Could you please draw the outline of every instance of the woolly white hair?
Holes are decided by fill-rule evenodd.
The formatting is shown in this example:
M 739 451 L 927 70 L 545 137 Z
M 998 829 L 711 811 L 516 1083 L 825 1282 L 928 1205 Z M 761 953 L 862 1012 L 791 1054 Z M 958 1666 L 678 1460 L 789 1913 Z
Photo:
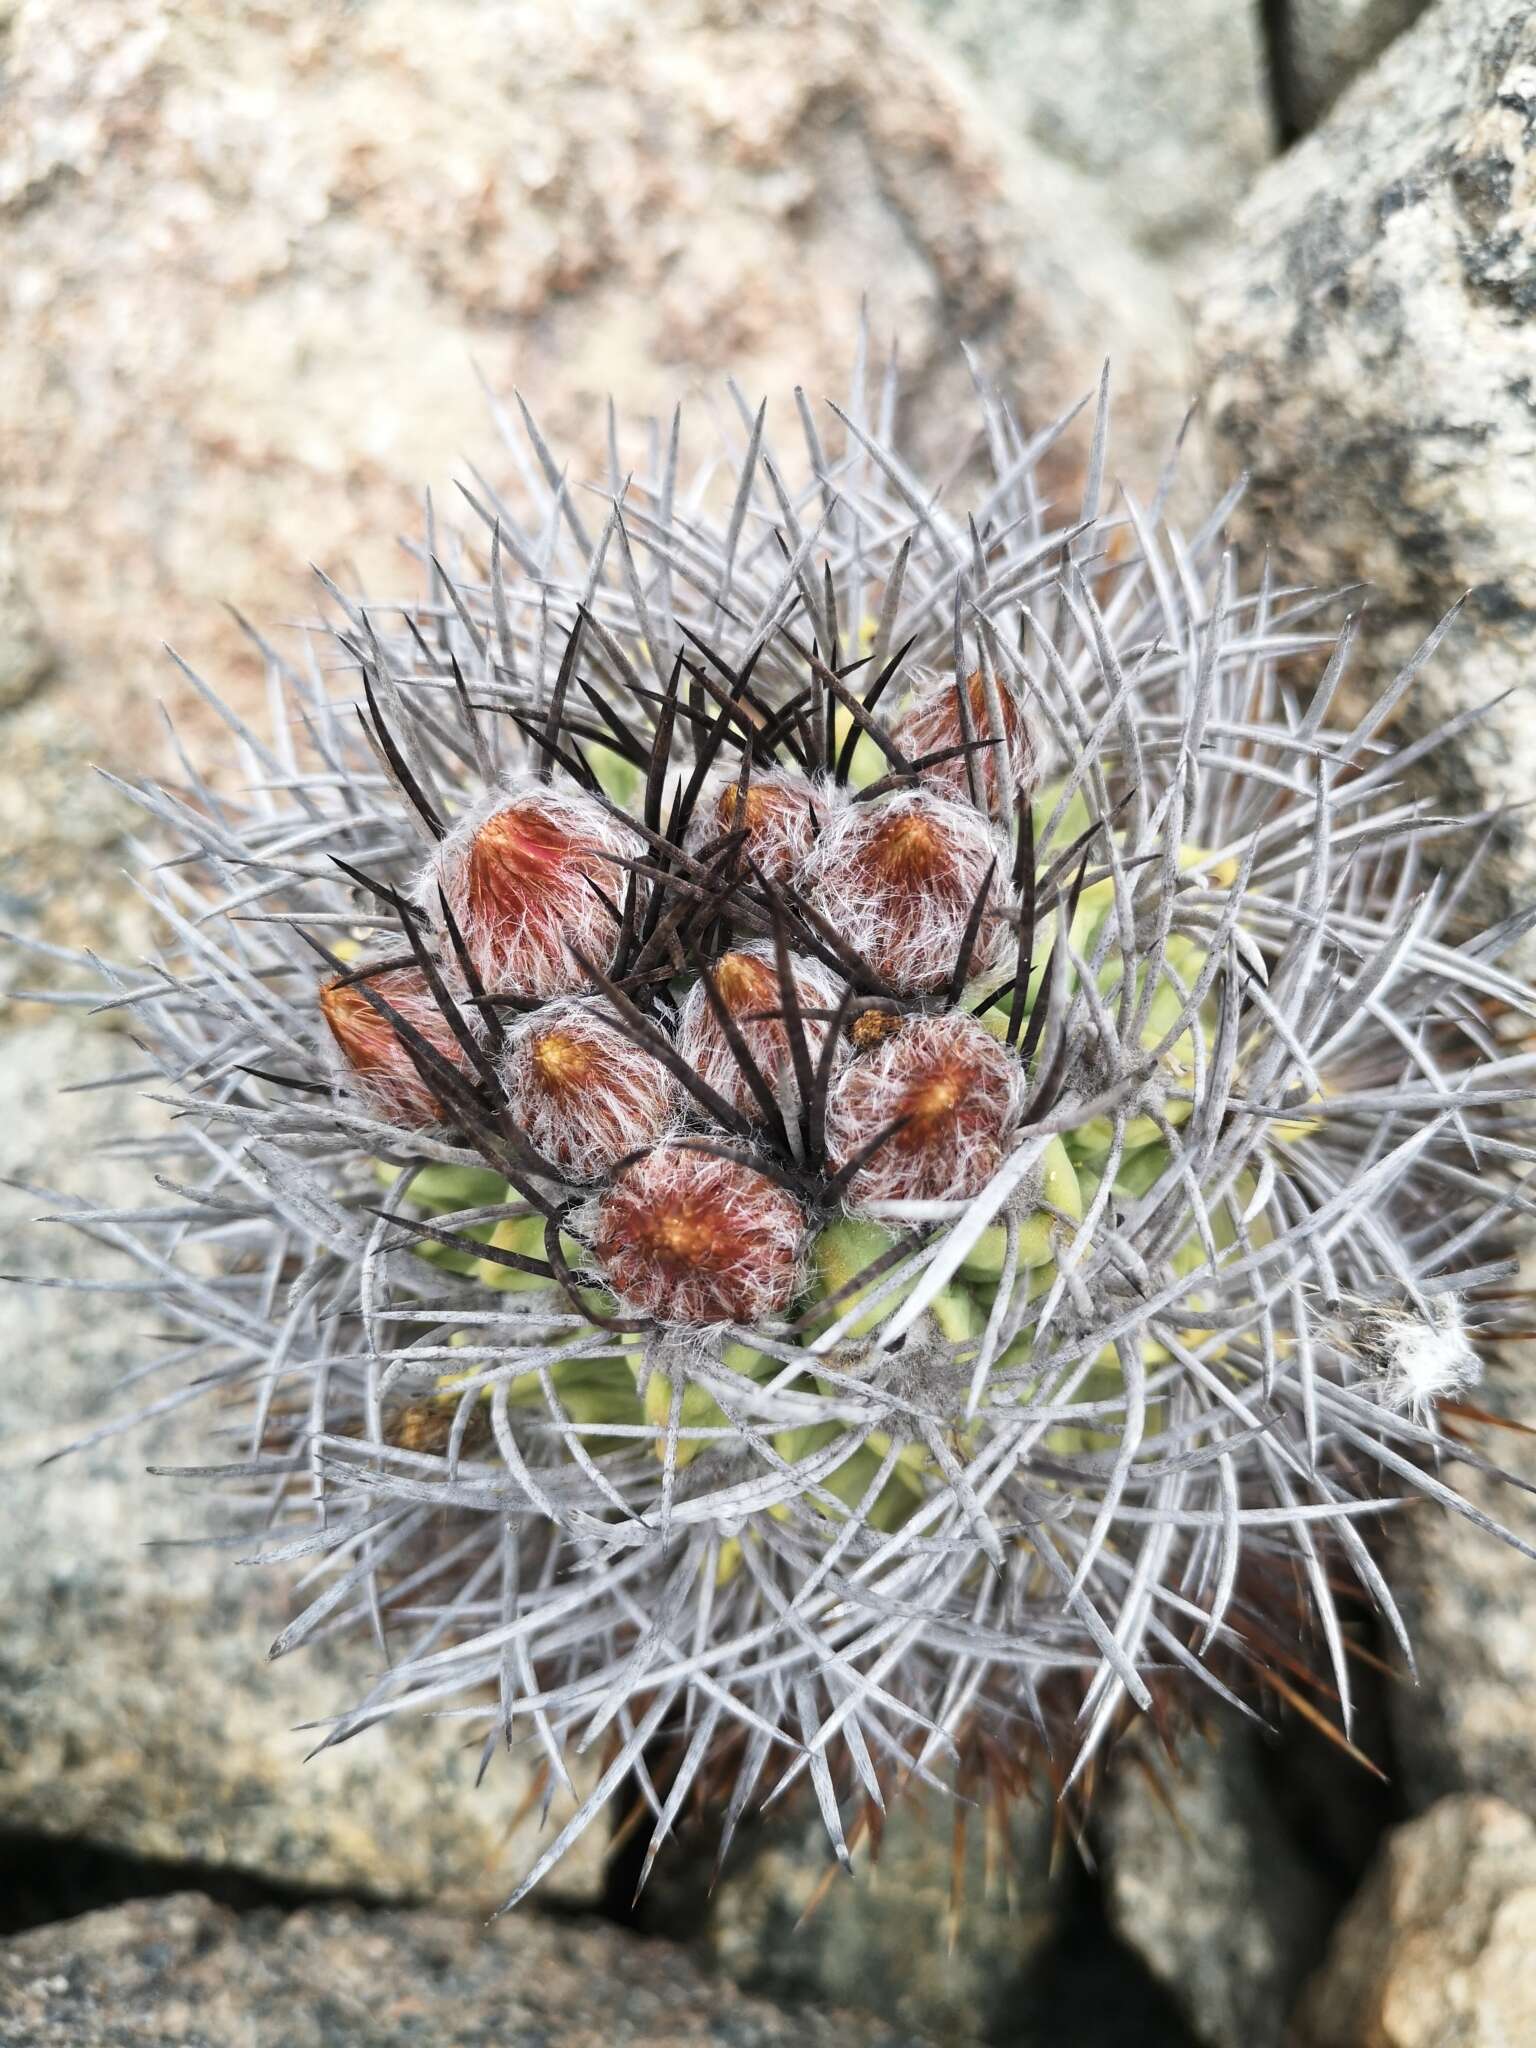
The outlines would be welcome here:
M 658 1141 L 679 1119 L 681 1090 L 675 1077 L 660 1060 L 616 1026 L 601 999 L 557 998 L 517 1022 L 508 1032 L 498 1065 L 509 1109 L 537 1150 L 574 1180 L 595 1180 L 628 1155 Z M 577 1051 L 580 1069 L 567 1080 L 548 1076 L 540 1052 L 550 1038 L 561 1039 Z
M 954 1099 L 893 1136 L 851 1177 L 845 1201 L 855 1214 L 883 1201 L 963 1201 L 980 1193 L 997 1171 L 1025 1100 L 1028 1085 L 1022 1062 L 975 1020 L 962 1014 L 909 1017 L 897 1031 L 848 1061 L 831 1085 L 826 1112 L 826 1138 L 829 1162 L 838 1169 L 851 1161 L 877 1132 L 912 1113 L 923 1090 L 949 1082 Z
M 719 993 L 753 1061 L 774 1093 L 794 1103 L 796 1077 L 788 1027 L 779 1017 L 760 1013 L 779 1008 L 780 996 L 774 942 L 754 941 L 733 948 L 727 959 L 745 959 L 764 969 L 764 1000 L 748 1002 L 740 1014 L 724 988 Z M 750 1086 L 700 979 L 687 993 L 678 1018 L 677 1049 L 705 1082 L 751 1120 L 761 1121 L 765 1110 Z M 790 977 L 803 1014 L 802 1027 L 807 1054 L 813 1065 L 819 1063 L 843 985 L 822 962 L 799 954 L 790 956 Z M 713 971 L 718 975 L 723 963 L 716 961 Z M 836 1057 L 845 1057 L 840 1045 Z
M 417 883 L 416 898 L 441 931 L 445 925 L 444 900 L 485 990 L 533 999 L 575 992 L 588 987 L 587 974 L 574 957 L 576 953 L 604 968 L 612 963 L 618 943 L 619 911 L 628 880 L 620 861 L 637 859 L 646 851 L 644 839 L 590 794 L 524 777 L 488 791 L 470 806 L 438 844 Z M 536 878 L 494 859 L 494 835 L 503 822 L 528 820 L 553 835 L 549 849 L 533 849 L 528 864 L 539 868 Z M 496 871 L 495 905 L 483 901 L 485 876 Z
M 695 1329 L 720 1324 L 752 1325 L 786 1309 L 801 1285 L 807 1218 L 794 1196 L 748 1164 L 679 1142 L 660 1145 L 621 1172 L 608 1191 L 579 1215 L 576 1230 L 589 1238 L 599 1271 L 622 1304 L 659 1323 Z
M 1011 854 L 1006 840 L 977 810 L 920 788 L 908 788 L 850 804 L 828 817 L 801 871 L 801 886 L 818 913 L 900 993 L 932 993 L 953 977 L 974 907 L 985 888 L 986 898 L 972 953 L 971 975 L 996 963 L 1012 937 L 1006 918 Z M 904 835 L 921 836 L 922 873 L 909 879 Z
M 1422 1423 L 1431 1417 L 1437 1403 L 1464 1391 L 1481 1378 L 1481 1362 L 1469 1339 L 1462 1303 L 1452 1292 L 1432 1296 L 1420 1306 L 1379 1307 L 1365 1316 L 1359 1332 L 1367 1382 L 1384 1406 L 1395 1412 L 1411 1414 Z

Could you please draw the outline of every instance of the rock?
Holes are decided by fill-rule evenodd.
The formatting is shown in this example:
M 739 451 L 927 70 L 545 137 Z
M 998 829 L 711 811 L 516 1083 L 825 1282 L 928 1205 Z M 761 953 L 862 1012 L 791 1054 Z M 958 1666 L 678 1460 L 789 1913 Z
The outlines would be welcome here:
M 1014 0 L 920 0 L 937 32 L 967 59 L 980 92 L 1006 126 L 1101 185 L 1118 219 L 1147 250 L 1188 263 L 1228 233 L 1236 201 L 1273 153 L 1272 125 L 1258 7 L 1234 7 L 1225 0 L 1192 0 L 1174 7 L 1147 7 L 1130 0 L 1037 0 L 1023 8 Z
M 33 1931 L 0 1948 L 0 2012 L 7 2048 L 118 2048 L 151 2041 L 158 2048 L 400 2048 L 433 2040 L 471 2048 L 547 2043 L 566 2048 L 780 2048 L 900 2048 L 914 2039 L 850 2014 L 784 2014 L 700 1973 L 683 1952 L 606 1927 L 512 1915 L 490 1927 L 432 1912 L 363 1912 L 352 1906 L 236 1915 L 194 1893 L 143 1900 Z
M 705 1939 L 712 1962 L 750 1990 L 812 2008 L 837 2002 L 878 2012 L 893 2021 L 955 2042 L 1015 2038 L 1004 2024 L 1022 2001 L 1029 1970 L 1057 1930 L 1061 1895 L 1052 1881 L 1050 1814 L 1024 1805 L 1006 1819 L 974 1813 L 966 1830 L 960 1887 L 954 1887 L 952 1816 L 908 1798 L 892 1807 L 877 1859 L 856 1852 L 854 1876 L 837 1871 L 815 1810 L 746 1838 L 717 1890 Z
M 1295 2037 L 1297 2048 L 1508 2048 L 1536 2039 L 1536 1827 L 1529 1817 L 1493 1797 L 1447 1799 L 1392 1834 L 1374 1872 L 1335 1932 L 1325 1965 L 1307 1991 Z
M 25 702 L 50 674 L 54 664 L 54 650 L 45 637 L 37 610 L 21 572 L 15 541 L 8 523 L 0 516 L 0 713 Z
M 1038 423 L 1091 387 L 1112 350 L 1120 389 L 1116 467 L 1150 485 L 1189 396 L 1187 338 L 1168 283 L 1101 220 L 1095 195 L 1063 168 L 1000 133 L 919 25 L 874 0 L 620 0 L 571 12 L 530 0 L 377 0 L 366 8 L 295 1 L 210 14 L 157 0 L 19 0 L 9 11 L 0 111 L 0 205 L 8 255 L 0 285 L 0 437 L 20 564 L 60 663 L 59 700 L 114 769 L 160 766 L 155 699 L 191 705 L 162 641 L 239 699 L 260 702 L 260 666 L 221 606 L 227 599 L 263 628 L 314 610 L 309 561 L 385 597 L 418 572 L 396 549 L 431 484 L 444 527 L 462 510 L 447 471 L 495 437 L 471 364 L 503 395 L 522 389 L 577 480 L 605 471 L 606 397 L 631 424 L 621 454 L 641 459 L 641 420 L 704 384 L 689 434 L 695 461 L 734 423 L 726 372 L 793 434 L 795 384 L 819 401 L 846 392 L 863 295 L 877 343 L 896 336 L 912 410 L 945 465 L 954 453 L 953 407 L 975 418 L 959 337 L 1018 380 L 1027 416 Z M 40 928 L 53 936 L 53 897 L 28 886 Z
M 207 1497 L 144 1468 L 208 1459 L 209 1415 L 167 1420 L 40 1469 L 39 1461 L 101 1421 L 113 1383 L 153 1349 L 153 1306 L 128 1297 L 9 1288 L 5 1308 L 9 1369 L 0 1391 L 0 1827 L 104 1843 L 141 1856 L 231 1869 L 310 1888 L 346 1888 L 377 1898 L 499 1904 L 543 1844 L 531 1768 L 520 1756 L 497 1759 L 477 1791 L 478 1747 L 447 1723 L 399 1722 L 305 1762 L 317 1722 L 360 1695 L 378 1657 L 366 1644 L 267 1662 L 266 1648 L 288 1616 L 283 1572 L 245 1569 L 225 1552 L 145 1546 L 194 1534 L 208 1522 Z M 92 1160 L 91 1145 L 141 1129 L 152 1111 L 119 1091 L 58 1096 L 64 1082 L 100 1077 L 127 1042 L 69 1020 L 8 1028 L 0 1068 L 0 1123 L 5 1171 L 108 1201 L 147 1197 L 136 1161 Z M 121 1278 L 111 1253 L 57 1228 L 24 1234 L 23 1257 L 33 1271 Z M 593 1828 L 550 1878 L 552 1894 L 588 1902 L 601 1891 L 602 1830 Z M 5 1205 L 10 1237 L 45 1204 L 12 1196 Z
M 1252 547 L 1271 546 L 1281 571 L 1324 586 L 1363 581 L 1372 586 L 1370 625 L 1355 676 L 1366 692 L 1381 684 L 1461 595 L 1471 592 L 1463 620 L 1426 669 L 1404 714 L 1417 731 L 1508 689 L 1516 693 L 1488 719 L 1439 749 L 1431 769 L 1441 795 L 1464 807 L 1528 798 L 1536 775 L 1536 726 L 1527 697 L 1536 653 L 1536 199 L 1536 15 L 1505 0 L 1440 0 L 1355 86 L 1324 125 L 1263 176 L 1240 210 L 1233 252 L 1198 312 L 1198 343 L 1208 376 L 1208 417 L 1223 463 L 1252 477 L 1237 531 Z M 1505 827 L 1491 880 L 1527 900 L 1536 869 L 1536 843 L 1523 823 Z
M 1452 1792 L 1491 1792 L 1536 1816 L 1536 1637 L 1530 1624 L 1536 1571 L 1529 1559 L 1457 1516 L 1427 1508 L 1404 1515 L 1395 1530 L 1388 1562 L 1415 1649 L 1418 1683 L 1405 1676 L 1390 1694 L 1401 1786 L 1414 1809 Z M 1458 1492 L 1530 1543 L 1536 1543 L 1536 1500 L 1527 1492 L 1449 1465 L 1443 1475 Z M 1536 1389 L 1529 1366 L 1501 1360 L 1476 1398 L 1528 1424 L 1536 1405 Z M 1468 1432 L 1476 1449 L 1529 1485 L 1536 1485 L 1536 1441 L 1516 1432 L 1477 1428 Z
M 1334 1897 L 1290 1837 L 1285 1815 L 1263 1769 L 1262 1737 L 1236 1720 L 1220 1725 L 1216 1738 L 1189 1736 L 1180 1743 L 1176 1773 L 1160 1758 L 1139 1770 L 1136 1757 L 1121 1754 L 1102 1809 L 1105 1899 L 1110 1926 L 1173 1998 L 1203 2048 L 1279 2048 L 1289 2007 L 1321 1948 Z
M 1287 116 L 1299 133 L 1314 127 L 1351 82 L 1378 58 L 1391 41 L 1422 15 L 1429 0 L 1282 0 L 1281 16 L 1285 71 L 1284 94 Z

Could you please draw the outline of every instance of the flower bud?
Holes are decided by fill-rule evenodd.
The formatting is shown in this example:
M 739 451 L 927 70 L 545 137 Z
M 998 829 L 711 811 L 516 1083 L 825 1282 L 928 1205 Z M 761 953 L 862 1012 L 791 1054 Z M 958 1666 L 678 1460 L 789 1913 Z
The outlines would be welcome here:
M 571 947 L 605 970 L 616 956 L 619 934 L 617 918 L 629 881 L 618 859 L 640 858 L 645 842 L 591 796 L 534 783 L 498 793 L 491 807 L 470 812 L 438 846 L 419 887 L 419 899 L 431 917 L 440 917 L 440 889 L 486 991 L 536 1000 L 578 991 L 588 985 Z
M 509 1034 L 499 1069 L 512 1116 L 540 1153 L 574 1180 L 598 1179 L 622 1157 L 656 1141 L 677 1114 L 680 1090 L 676 1081 L 659 1059 L 626 1036 L 595 1002 L 565 998 L 521 1020 Z
M 903 1118 L 903 1124 L 852 1177 L 845 1201 L 856 1212 L 873 1201 L 969 1199 L 982 1189 L 1003 1160 L 1006 1137 L 1022 1103 L 1023 1072 L 1018 1062 L 971 1017 L 953 1015 L 907 1018 L 900 1032 L 848 1062 L 833 1084 L 826 1107 L 827 1159 L 835 1170 L 852 1158 L 876 1133 Z
M 971 755 L 954 754 L 921 771 L 930 787 L 960 801 L 972 800 L 971 772 L 987 809 L 997 812 L 1002 781 L 997 756 L 1005 751 L 1015 792 L 1028 796 L 1039 781 L 1040 765 L 1034 736 L 1012 691 L 999 678 L 995 685 L 1001 732 L 994 720 L 984 675 L 977 669 L 963 685 L 967 719 L 961 720 L 960 687 L 953 676 L 927 677 L 916 688 L 892 734 L 897 744 L 912 761 L 970 742 L 997 741 L 977 748 Z
M 891 988 L 902 994 L 932 993 L 942 988 L 952 975 L 975 903 L 992 868 L 986 908 L 976 934 L 971 963 L 973 974 L 995 963 L 1011 936 L 1004 912 L 1011 855 L 1005 841 L 975 809 L 918 789 L 852 804 L 829 817 L 805 864 L 801 883 L 814 906 L 845 941 L 856 949 Z
M 797 1293 L 806 1216 L 794 1197 L 751 1167 L 676 1143 L 662 1145 L 625 1170 L 595 1206 L 590 1240 L 602 1273 L 621 1302 L 659 1322 L 689 1325 L 749 1322 L 784 1310 Z
M 772 942 L 759 942 L 725 954 L 712 967 L 716 992 L 769 1086 L 776 1088 L 781 1075 L 792 1070 L 789 1030 L 779 1015 L 783 999 Z M 691 989 L 683 1005 L 678 1028 L 678 1048 L 700 1077 L 748 1117 L 761 1122 L 764 1114 L 727 1039 L 701 980 Z M 827 968 L 814 959 L 791 955 L 791 978 L 802 1012 L 831 1012 L 838 1002 L 842 986 Z M 803 1017 L 805 1039 L 813 1066 L 820 1056 L 831 1024 L 828 1015 Z
M 443 1121 L 444 1111 L 427 1080 L 421 1074 L 390 1019 L 375 1009 L 363 992 L 362 981 L 445 1060 L 463 1072 L 468 1066 L 467 1057 L 423 972 L 413 965 L 365 975 L 357 979 L 338 977 L 322 985 L 318 998 L 320 1010 L 344 1065 L 346 1082 L 371 1115 L 405 1129 L 421 1129 Z
M 810 848 L 833 798 L 830 789 L 790 770 L 753 770 L 744 795 L 736 775 L 714 775 L 707 780 L 689 826 L 684 848 L 696 858 L 704 859 L 736 831 L 743 835 L 743 854 L 772 882 L 791 880 Z

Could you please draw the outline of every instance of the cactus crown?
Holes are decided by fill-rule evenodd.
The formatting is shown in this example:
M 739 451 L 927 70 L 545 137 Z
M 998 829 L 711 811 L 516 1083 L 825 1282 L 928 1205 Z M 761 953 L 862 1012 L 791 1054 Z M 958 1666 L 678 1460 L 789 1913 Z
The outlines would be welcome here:
M 1100 393 L 1079 505 L 1053 510 L 1039 480 L 1072 415 L 1031 436 L 984 379 L 955 515 L 893 444 L 891 379 L 872 410 L 862 370 L 832 437 L 805 407 L 798 473 L 742 407 L 729 480 L 685 474 L 677 422 L 593 496 L 571 490 L 527 413 L 507 438 L 522 478 L 519 510 L 476 484 L 477 528 L 445 564 L 429 523 L 421 598 L 375 605 L 337 592 L 297 664 L 261 642 L 275 714 L 265 739 L 233 717 L 246 792 L 186 780 L 139 795 L 180 859 L 154 875 L 168 940 L 152 971 L 110 968 L 114 997 L 187 1113 L 164 1145 L 175 1202 L 79 1222 L 138 1263 L 182 1337 L 178 1369 L 245 1422 L 216 1483 L 283 1559 L 311 1557 L 321 1578 L 278 1649 L 357 1627 L 384 1631 L 389 1665 L 328 1741 L 428 1704 L 535 1747 L 553 1780 L 596 1743 L 604 1770 L 515 1897 L 629 1775 L 652 1803 L 655 1853 L 693 1792 L 721 1802 L 726 1839 L 750 1801 L 807 1778 L 840 1855 L 853 1814 L 912 1778 L 949 1783 L 1042 1754 L 1061 1788 L 1084 1785 L 1127 1715 L 1174 1696 L 1240 1704 L 1304 1687 L 1350 1728 L 1348 1583 L 1408 1643 L 1368 1534 L 1381 1509 L 1418 1492 L 1469 1513 L 1437 1468 L 1475 1455 L 1444 1419 L 1497 1326 L 1502 1228 L 1518 1206 L 1529 1057 L 1511 1034 L 1533 997 L 1498 961 L 1519 923 L 1465 940 L 1466 883 L 1431 869 L 1435 848 L 1487 820 L 1445 821 L 1409 796 L 1384 726 L 1422 658 L 1352 727 L 1331 722 L 1350 645 L 1313 593 L 1238 582 L 1220 507 L 1193 533 L 1105 483 L 1107 395 Z

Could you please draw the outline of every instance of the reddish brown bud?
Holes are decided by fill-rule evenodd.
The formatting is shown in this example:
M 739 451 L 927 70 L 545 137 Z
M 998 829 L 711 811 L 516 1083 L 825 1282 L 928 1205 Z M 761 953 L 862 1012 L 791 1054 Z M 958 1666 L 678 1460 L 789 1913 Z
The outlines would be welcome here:
M 442 1121 L 443 1111 L 429 1083 L 423 1078 L 391 1020 L 374 1008 L 357 980 L 339 978 L 324 984 L 319 995 L 319 1007 L 347 1070 L 349 1083 L 372 1115 L 403 1128 L 421 1128 Z M 469 1062 L 423 973 L 412 965 L 364 976 L 369 988 L 444 1059 L 463 1071 Z
M 716 993 L 771 1088 L 792 1065 L 789 1032 L 781 1018 L 782 994 L 773 944 L 760 942 L 724 954 L 712 969 Z M 747 1116 L 761 1121 L 764 1110 L 748 1084 L 700 981 L 690 990 L 679 1019 L 678 1048 L 702 1079 Z M 821 1052 L 842 987 L 828 969 L 813 959 L 791 955 L 790 972 L 802 1014 L 802 1023 L 813 1068 Z
M 613 962 L 620 933 L 616 915 L 627 890 L 628 874 L 615 858 L 636 859 L 645 851 L 642 840 L 591 796 L 532 784 L 467 817 L 438 847 L 420 888 L 420 899 L 430 915 L 440 916 L 440 888 L 486 991 L 536 999 L 575 992 L 588 984 L 570 949 L 574 948 L 603 970 Z
M 918 687 L 892 735 L 904 753 L 913 761 L 965 744 L 992 740 L 1000 743 L 980 746 L 969 756 L 955 753 L 923 770 L 926 781 L 940 793 L 963 801 L 972 798 L 968 757 L 986 808 L 996 813 L 999 801 L 1000 771 L 997 756 L 1005 750 L 1015 791 L 1030 794 L 1039 778 L 1034 737 L 1014 695 L 1000 680 L 995 683 L 998 720 L 994 719 L 984 675 L 974 671 L 963 686 L 967 719 L 961 719 L 961 693 L 953 677 L 934 678 Z
M 852 1178 L 847 1198 L 850 1209 L 885 1200 L 965 1200 L 977 1194 L 1002 1162 L 1006 1137 L 1020 1105 L 1022 1071 L 1017 1061 L 975 1019 L 953 1015 L 904 1019 L 899 1030 L 848 1063 L 832 1086 L 826 1116 L 826 1151 L 834 1170 L 847 1162 L 879 1131 L 904 1118 L 903 1124 Z
M 598 1205 L 592 1243 L 603 1274 L 621 1301 L 657 1321 L 690 1325 L 751 1322 L 786 1309 L 798 1289 L 805 1214 L 794 1197 L 753 1168 L 675 1143 L 661 1146 L 624 1171 Z
M 791 880 L 811 846 L 831 800 L 829 792 L 793 771 L 775 769 L 752 772 L 744 797 L 736 776 L 711 777 L 702 794 L 687 835 L 686 850 L 703 859 L 735 832 L 741 831 L 744 857 L 772 881 Z
M 1010 857 L 1006 844 L 977 810 L 918 789 L 851 805 L 830 817 L 805 866 L 802 882 L 811 901 L 836 932 L 865 958 L 891 989 L 904 994 L 931 993 L 945 986 L 953 971 L 974 905 L 991 870 L 986 903 L 972 952 L 972 974 L 993 963 L 1009 935 L 1004 912 Z
M 621 1158 L 660 1137 L 678 1110 L 679 1085 L 661 1062 L 630 1039 L 592 1003 L 568 999 L 550 1005 L 519 1023 L 509 1036 L 503 1060 L 502 1077 L 512 1115 L 537 1149 L 574 1179 L 596 1179 Z

